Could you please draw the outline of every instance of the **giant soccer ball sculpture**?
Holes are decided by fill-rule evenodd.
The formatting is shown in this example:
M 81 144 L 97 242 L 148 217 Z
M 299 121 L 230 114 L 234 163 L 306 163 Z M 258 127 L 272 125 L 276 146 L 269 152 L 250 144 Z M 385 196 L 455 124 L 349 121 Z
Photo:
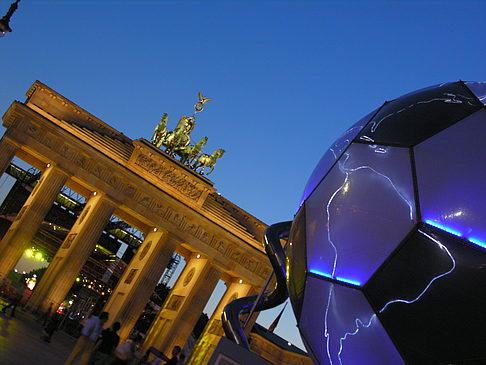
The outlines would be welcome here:
M 300 207 L 293 222 L 288 245 L 288 287 L 301 335 L 314 361 L 320 364 L 382 365 L 409 364 L 466 364 L 478 359 L 486 360 L 486 83 L 457 82 L 438 85 L 405 95 L 382 106 L 352 126 L 322 157 L 307 183 Z

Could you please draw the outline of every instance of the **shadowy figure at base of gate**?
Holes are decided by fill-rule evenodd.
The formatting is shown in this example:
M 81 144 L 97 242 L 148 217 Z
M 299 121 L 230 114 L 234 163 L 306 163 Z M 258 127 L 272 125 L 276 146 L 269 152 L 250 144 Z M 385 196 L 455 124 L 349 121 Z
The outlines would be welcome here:
M 93 315 L 88 319 L 81 332 L 81 335 L 78 339 L 71 353 L 65 363 L 65 365 L 86 365 L 88 364 L 94 349 L 103 329 L 103 324 L 107 321 L 109 316 L 107 312 L 102 312 L 99 317 L 95 315 Z
M 104 365 L 109 363 L 114 357 L 114 352 L 115 348 L 119 345 L 120 338 L 117 333 L 121 326 L 120 322 L 114 322 L 111 327 L 102 331 L 101 337 L 98 341 L 95 346 L 95 350 L 91 359 L 90 365 Z

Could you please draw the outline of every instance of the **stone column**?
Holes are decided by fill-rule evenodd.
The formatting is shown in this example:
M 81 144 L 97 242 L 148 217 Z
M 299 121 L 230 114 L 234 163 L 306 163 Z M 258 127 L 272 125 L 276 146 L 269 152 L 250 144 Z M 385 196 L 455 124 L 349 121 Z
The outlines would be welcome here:
M 29 246 L 32 240 L 49 210 L 52 206 L 60 190 L 67 180 L 68 175 L 56 167 L 51 166 L 44 171 L 41 177 L 14 221 L 0 243 L 0 276 L 3 277 L 13 270 L 24 252 Z
M 85 263 L 94 249 L 102 232 L 113 212 L 115 208 L 114 204 L 110 201 L 101 193 L 93 193 L 86 205 L 57 252 L 41 280 L 38 287 L 36 287 L 27 306 L 35 312 L 40 311 L 45 311 L 49 308 L 50 302 L 54 304 L 53 308 L 57 308 L 59 304 L 63 301 L 76 279 Z
M 168 239 L 168 233 L 160 228 L 155 228 L 156 230 L 149 233 L 146 237 L 128 266 L 125 270 L 116 287 L 105 306 L 104 311 L 109 312 L 109 321 L 106 326 L 110 326 L 113 322 L 117 321 L 121 323 L 121 328 L 118 333 L 122 341 L 127 338 L 129 334 L 143 310 L 163 273 L 170 261 L 177 244 L 175 241 Z
M 0 177 L 4 174 L 9 165 L 14 157 L 17 149 L 17 147 L 8 141 L 4 138 L 3 137 L 0 141 Z
M 176 344 L 183 347 L 191 333 L 210 297 L 220 277 L 219 271 L 213 267 L 209 259 L 197 257 L 200 255 L 193 254 L 184 269 L 154 322 L 148 333 L 143 346 L 143 352 L 152 346 L 160 350 L 165 353 L 169 353 Z
M 232 281 L 226 283 L 227 288 L 224 294 L 204 330 L 193 349 L 190 358 L 186 364 L 191 365 L 207 364 L 214 350 L 220 339 L 224 334 L 221 317 L 225 306 L 230 302 L 238 298 L 244 297 L 252 294 L 254 291 L 253 287 L 249 284 L 245 283 L 243 279 L 233 278 Z

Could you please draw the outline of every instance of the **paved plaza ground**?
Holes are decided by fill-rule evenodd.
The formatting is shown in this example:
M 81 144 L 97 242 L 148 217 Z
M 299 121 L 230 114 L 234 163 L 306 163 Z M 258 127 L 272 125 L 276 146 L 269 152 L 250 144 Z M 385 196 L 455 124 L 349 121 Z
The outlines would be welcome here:
M 0 312 L 0 365 L 62 365 L 67 358 L 71 349 L 74 345 L 76 339 L 61 331 L 56 332 L 53 336 L 51 343 L 44 342 L 40 338 L 42 327 L 40 322 L 31 315 L 17 308 L 15 319 L 10 317 L 10 310 L 7 310 L 8 316 Z

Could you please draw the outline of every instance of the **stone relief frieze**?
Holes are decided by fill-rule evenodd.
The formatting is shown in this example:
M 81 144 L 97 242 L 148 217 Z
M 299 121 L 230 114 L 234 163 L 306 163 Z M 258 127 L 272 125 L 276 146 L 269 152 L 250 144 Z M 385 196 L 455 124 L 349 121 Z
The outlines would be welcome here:
M 215 319 L 213 319 L 209 327 L 208 332 L 211 334 L 218 336 L 222 336 L 224 335 L 224 331 L 223 329 L 221 320 Z
M 70 248 L 74 240 L 77 235 L 77 233 L 70 233 L 65 239 L 61 247 L 62 249 L 66 249 Z
M 25 130 L 25 131 L 29 136 L 33 137 L 37 137 L 39 134 L 39 127 L 37 125 L 31 124 L 30 125 L 29 124 Z
M 149 242 L 143 243 L 143 247 L 144 246 L 141 252 L 139 258 L 138 256 L 139 261 L 142 261 L 150 249 L 152 244 L 152 242 L 151 240 L 147 241 Z
M 59 151 L 60 155 L 67 159 L 72 161 L 74 162 L 76 161 L 75 156 L 76 154 L 74 148 L 69 145 L 65 143 L 63 144 L 62 144 Z
M 135 276 L 138 271 L 138 269 L 131 269 L 131 270 L 128 274 L 125 280 L 124 279 L 124 284 L 131 284 Z
M 180 173 L 174 168 L 162 161 L 156 161 L 147 155 L 142 153 L 139 153 L 135 160 L 135 164 L 155 177 L 159 180 L 167 184 L 191 199 L 197 201 L 201 196 L 205 190 L 196 183 L 189 181 L 187 177 Z
M 25 129 L 26 134 L 37 140 L 47 147 L 49 148 L 53 148 L 56 137 L 44 130 L 44 129 L 37 125 L 32 123 L 28 123 Z
M 172 294 L 165 307 L 165 309 L 173 311 L 177 311 L 181 306 L 185 298 L 185 296 L 183 296 Z
M 254 272 L 261 277 L 266 278 L 270 273 L 270 269 L 259 261 L 252 258 L 241 250 L 235 245 L 224 241 L 215 236 L 207 232 L 200 226 L 195 223 L 189 223 L 186 217 L 180 215 L 174 212 L 173 214 L 167 214 L 165 217 L 179 229 L 190 234 L 206 244 L 220 253 L 226 258 L 242 266 L 248 270 Z
M 83 169 L 87 169 L 89 162 L 89 157 L 81 153 L 80 153 L 75 156 L 74 157 L 73 162 L 78 166 Z
M 193 268 L 191 268 L 189 272 L 188 272 L 184 278 L 183 283 L 183 287 L 187 286 L 191 281 L 194 276 L 196 270 L 193 266 Z

